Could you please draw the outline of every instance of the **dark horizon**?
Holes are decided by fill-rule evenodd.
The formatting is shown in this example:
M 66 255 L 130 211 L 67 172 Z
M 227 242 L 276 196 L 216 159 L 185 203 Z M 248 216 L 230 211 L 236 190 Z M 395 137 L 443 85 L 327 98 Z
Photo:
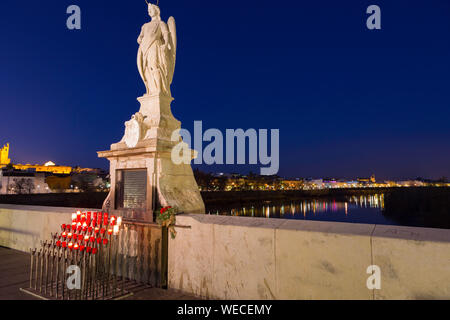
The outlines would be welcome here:
M 450 93 L 448 76 L 450 72 L 450 3 L 442 1 L 361 1 L 357 4 L 321 0 L 313 3 L 300 3 L 284 0 L 277 2 L 247 0 L 232 7 L 228 4 L 206 1 L 186 2 L 161 0 L 160 4 L 164 21 L 172 14 L 177 22 L 179 45 L 173 89 L 172 113 L 191 132 L 194 120 L 202 120 L 205 128 L 280 129 L 280 177 L 361 177 L 375 174 L 378 180 L 450 177 L 450 142 Z M 105 150 L 122 138 L 125 123 L 138 109 L 136 98 L 145 92 L 136 67 L 137 39 L 142 23 L 148 21 L 145 1 L 122 2 L 116 1 L 45 1 L 27 3 L 5 0 L 0 15 L 2 40 L 0 83 L 0 102 L 1 108 L 0 145 L 11 143 L 10 157 L 14 163 L 44 163 L 50 160 L 62 165 L 108 168 L 108 161 L 97 158 L 97 151 Z M 71 31 L 66 28 L 66 8 L 72 4 L 80 5 L 82 12 L 82 31 Z M 365 26 L 367 6 L 378 4 L 382 11 L 382 29 L 369 31 Z M 205 172 L 259 172 L 259 166 L 194 166 Z

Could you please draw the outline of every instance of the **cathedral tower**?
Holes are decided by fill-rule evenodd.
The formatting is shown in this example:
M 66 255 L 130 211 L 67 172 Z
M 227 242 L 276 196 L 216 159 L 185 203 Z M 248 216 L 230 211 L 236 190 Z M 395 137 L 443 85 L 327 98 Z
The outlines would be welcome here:
M 10 163 L 9 154 L 9 143 L 8 143 L 1 149 L 0 150 L 0 165 L 8 165 Z

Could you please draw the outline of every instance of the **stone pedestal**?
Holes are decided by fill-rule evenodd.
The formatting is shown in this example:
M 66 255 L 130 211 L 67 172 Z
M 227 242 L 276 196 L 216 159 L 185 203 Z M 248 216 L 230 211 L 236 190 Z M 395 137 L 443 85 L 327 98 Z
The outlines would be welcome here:
M 175 165 L 172 161 L 171 156 L 172 148 L 180 142 L 171 141 L 172 132 L 180 128 L 181 123 L 173 117 L 170 106 L 173 98 L 161 95 L 138 97 L 141 106 L 139 110 L 126 125 L 125 137 L 118 143 L 112 144 L 110 150 L 98 152 L 99 157 L 110 160 L 111 190 L 104 204 L 104 209 L 119 214 L 128 219 L 147 221 L 153 221 L 153 212 L 161 207 L 168 206 L 176 207 L 180 212 L 205 214 L 205 207 L 202 199 L 190 165 L 186 164 Z M 134 176 L 139 179 L 135 180 L 124 181 L 123 177 Z M 141 181 L 146 173 L 146 184 Z M 135 189 L 136 197 L 132 196 Z

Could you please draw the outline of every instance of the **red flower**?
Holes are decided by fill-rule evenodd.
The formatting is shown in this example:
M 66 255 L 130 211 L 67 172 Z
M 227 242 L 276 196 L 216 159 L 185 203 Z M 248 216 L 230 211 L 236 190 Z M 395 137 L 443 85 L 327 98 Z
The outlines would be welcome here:
M 172 208 L 171 206 L 168 206 L 163 208 L 160 210 L 161 215 L 162 214 L 163 214 L 168 210 Z

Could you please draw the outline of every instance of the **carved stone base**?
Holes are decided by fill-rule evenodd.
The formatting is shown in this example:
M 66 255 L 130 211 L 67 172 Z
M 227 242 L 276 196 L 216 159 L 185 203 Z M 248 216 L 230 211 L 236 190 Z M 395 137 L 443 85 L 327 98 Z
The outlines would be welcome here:
M 172 148 L 179 143 L 171 141 L 172 132 L 180 128 L 181 123 L 173 117 L 170 107 L 172 98 L 163 96 L 145 96 L 138 99 L 141 104 L 138 119 L 139 129 L 134 132 L 126 132 L 124 138 L 121 142 L 111 145 L 111 150 L 98 152 L 99 157 L 106 158 L 110 161 L 111 191 L 103 206 L 111 212 L 119 211 L 122 216 L 129 219 L 148 221 L 153 221 L 153 212 L 160 207 L 168 206 L 177 207 L 180 212 L 205 214 L 205 207 L 202 199 L 190 165 L 183 164 L 177 165 L 172 162 L 171 155 Z M 120 196 L 122 192 L 118 176 L 124 170 L 143 170 L 147 173 L 146 196 L 138 208 L 127 208 Z M 134 146 L 130 148 L 130 144 L 125 142 L 126 135 L 131 140 L 137 141 Z M 139 137 L 133 136 L 138 132 Z

